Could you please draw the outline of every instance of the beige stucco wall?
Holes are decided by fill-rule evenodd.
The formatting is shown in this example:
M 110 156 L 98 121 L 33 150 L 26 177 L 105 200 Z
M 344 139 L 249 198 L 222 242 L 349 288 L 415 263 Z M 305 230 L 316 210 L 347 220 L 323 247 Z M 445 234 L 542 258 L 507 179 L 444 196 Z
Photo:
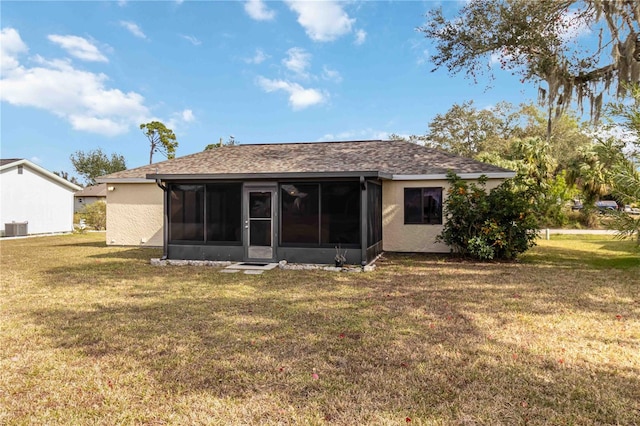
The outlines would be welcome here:
M 163 191 L 154 183 L 109 183 L 107 187 L 113 187 L 113 191 L 107 191 L 107 223 L 106 240 L 108 245 L 143 246 L 155 246 L 159 247 L 163 245 Z
M 419 187 L 443 187 L 443 201 L 446 202 L 447 192 L 449 185 L 446 180 L 429 180 L 427 181 L 383 181 L 383 250 L 401 252 L 424 252 L 447 253 L 451 250 L 447 245 L 435 242 L 436 236 L 442 232 L 443 225 L 404 224 L 404 188 Z M 486 187 L 489 191 L 497 186 L 504 180 L 498 179 L 492 179 L 487 182 Z

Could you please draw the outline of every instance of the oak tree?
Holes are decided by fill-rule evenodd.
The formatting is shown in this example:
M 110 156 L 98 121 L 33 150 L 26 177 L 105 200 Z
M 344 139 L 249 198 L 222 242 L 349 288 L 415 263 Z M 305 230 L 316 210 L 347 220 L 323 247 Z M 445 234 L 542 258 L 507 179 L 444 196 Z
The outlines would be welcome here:
M 77 151 L 69 157 L 78 175 L 82 177 L 88 185 L 94 185 L 97 177 L 126 169 L 124 156 L 114 153 L 109 157 L 100 148 L 86 152 L 82 151 Z
M 418 29 L 435 42 L 436 53 L 431 58 L 437 69 L 444 66 L 452 75 L 461 72 L 474 78 L 487 71 L 493 77 L 492 61 L 498 60 L 501 68 L 521 76 L 522 82 L 531 81 L 539 83 L 540 100 L 547 106 L 547 138 L 551 133 L 552 119 L 561 115 L 575 100 L 580 108 L 584 99 L 591 105 L 591 118 L 597 122 L 603 103 L 603 95 L 613 84 L 616 88 L 616 95 L 626 95 L 626 83 L 638 83 L 640 76 L 640 7 L 635 0 L 470 0 L 459 11 L 458 15 L 450 18 L 444 16 L 442 7 L 428 12 L 426 24 Z M 598 35 L 598 41 L 591 46 L 587 43 L 578 44 L 577 33 L 586 30 Z
M 482 152 L 502 152 L 506 147 L 506 143 L 515 130 L 514 113 L 506 111 L 513 108 L 506 103 L 502 103 L 491 109 L 485 109 L 479 110 L 474 107 L 473 100 L 460 104 L 454 104 L 445 114 L 437 114 L 428 125 L 429 129 L 424 138 L 425 145 L 442 149 L 449 152 L 468 157 L 473 157 Z

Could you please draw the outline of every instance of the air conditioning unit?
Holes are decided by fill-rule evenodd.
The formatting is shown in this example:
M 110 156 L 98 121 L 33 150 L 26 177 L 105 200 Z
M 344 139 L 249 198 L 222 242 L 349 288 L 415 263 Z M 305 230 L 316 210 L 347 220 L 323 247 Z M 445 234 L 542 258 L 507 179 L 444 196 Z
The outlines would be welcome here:
M 5 223 L 5 236 L 7 237 L 24 236 L 28 235 L 28 222 L 12 222 L 10 223 Z

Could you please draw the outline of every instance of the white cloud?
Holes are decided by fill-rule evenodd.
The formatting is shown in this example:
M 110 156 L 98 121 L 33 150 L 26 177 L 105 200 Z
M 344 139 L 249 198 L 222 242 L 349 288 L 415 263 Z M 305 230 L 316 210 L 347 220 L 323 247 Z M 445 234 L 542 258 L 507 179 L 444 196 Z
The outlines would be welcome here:
M 29 160 L 34 163 L 39 164 L 42 162 L 41 158 L 36 156 L 34 156 L 29 159 Z
M 322 75 L 323 79 L 339 83 L 342 81 L 342 77 L 338 71 L 330 69 L 326 66 L 327 65 L 323 66 L 323 73 Z
M 337 133 L 329 133 L 325 134 L 317 140 L 320 142 L 333 141 L 362 140 L 388 140 L 392 133 L 386 131 L 382 131 L 369 128 L 356 130 L 349 130 Z M 399 135 L 401 136 L 408 137 L 408 135 Z
M 261 49 L 256 49 L 255 55 L 253 57 L 244 59 L 245 62 L 251 64 L 259 64 L 263 62 L 270 57 L 264 53 Z
M 198 46 L 202 44 L 202 42 L 197 38 L 195 36 L 179 34 L 181 35 L 179 36 L 193 44 L 194 46 Z
M 107 56 L 106 58 L 93 43 L 84 38 L 78 36 L 68 35 L 65 36 L 52 34 L 47 37 L 52 42 L 58 45 L 68 52 L 72 56 L 81 60 L 99 62 L 108 62 Z
M 429 53 L 428 49 L 423 49 L 421 53 L 419 55 L 416 60 L 417 65 L 422 65 L 426 63 L 429 59 Z
M 623 151 L 628 154 L 632 153 L 636 150 L 637 138 L 635 133 L 618 124 L 614 124 L 611 126 L 599 126 L 594 130 L 586 133 L 587 135 L 604 140 L 611 138 L 624 142 L 625 145 Z M 624 103 L 632 103 L 631 98 L 624 101 Z
M 489 59 L 489 65 L 492 66 L 496 65 L 500 63 L 500 59 L 503 55 L 500 54 L 496 52 L 492 52 Z
M 121 121 L 117 121 L 110 118 L 101 118 L 92 116 L 71 114 L 68 119 L 75 130 L 83 131 L 100 134 L 108 136 L 113 136 L 123 134 L 127 132 L 130 126 L 128 124 Z
M 260 21 L 266 21 L 273 20 L 275 16 L 275 11 L 268 9 L 263 0 L 249 0 L 244 4 L 244 8 L 246 12 L 252 19 Z
M 265 92 L 269 93 L 282 90 L 289 94 L 289 103 L 293 110 L 300 110 L 315 105 L 320 104 L 326 101 L 328 95 L 316 89 L 306 89 L 297 83 L 281 80 L 272 80 L 259 76 L 256 82 Z
M 171 129 L 175 132 L 177 128 L 181 128 L 185 125 L 194 121 L 195 121 L 196 117 L 191 109 L 185 109 L 185 110 L 178 112 L 173 113 L 170 119 L 167 121 L 166 126 Z
M 562 16 L 562 21 L 561 23 L 564 30 L 560 32 L 560 36 L 565 42 L 590 34 L 591 32 L 590 28 L 580 16 L 579 11 L 575 10 L 570 10 Z
M 514 56 L 510 53 L 505 52 L 507 51 L 503 51 L 501 52 L 492 52 L 489 58 L 489 67 L 502 66 L 503 61 L 505 63 L 514 60 Z
M 7 28 L 0 30 L 0 70 L 3 75 L 11 70 L 19 67 L 18 55 L 22 53 L 26 53 L 28 49 L 27 45 L 23 42 L 18 32 L 12 28 Z
M 118 0 L 118 5 L 121 7 L 123 7 L 127 5 L 127 0 Z
M 307 34 L 312 40 L 322 42 L 332 41 L 351 32 L 353 24 L 356 20 L 349 17 L 340 4 L 334 1 L 293 1 L 289 0 L 287 3 L 290 9 L 298 14 L 298 22 L 305 30 Z
M 184 1 L 185 0 L 175 0 L 175 2 L 177 5 L 181 5 Z
M 361 30 L 357 30 L 355 34 L 356 38 L 354 43 L 357 45 L 361 45 L 365 42 L 367 35 L 367 33 L 363 30 L 359 29 Z
M 74 129 L 111 136 L 126 133 L 131 127 L 147 120 L 150 116 L 149 110 L 144 104 L 143 96 L 135 92 L 127 92 L 107 87 L 108 78 L 105 74 L 89 72 L 74 68 L 68 60 L 47 60 L 37 55 L 33 59 L 35 66 L 29 67 L 20 63 L 19 55 L 27 51 L 27 47 L 22 41 L 17 31 L 9 28 L 2 31 L 0 41 L 3 69 L 1 84 L 0 100 L 17 106 L 32 107 L 45 110 L 68 121 Z
M 424 39 L 409 39 L 408 42 L 411 51 L 416 53 L 416 64 L 421 65 L 425 64 L 429 59 L 429 52 L 426 48 L 426 44 Z
M 191 109 L 186 109 L 181 112 L 182 119 L 183 121 L 188 123 L 194 121 L 195 119 L 195 117 Z
M 282 62 L 285 66 L 289 70 L 294 72 L 297 76 L 305 79 L 309 77 L 306 71 L 310 64 L 311 54 L 307 53 L 304 49 L 296 47 L 290 48 L 287 52 L 288 57 L 282 60 Z
M 119 22 L 122 27 L 126 29 L 130 32 L 135 36 L 144 39 L 148 38 L 147 37 L 137 24 L 133 22 L 129 21 L 121 21 Z

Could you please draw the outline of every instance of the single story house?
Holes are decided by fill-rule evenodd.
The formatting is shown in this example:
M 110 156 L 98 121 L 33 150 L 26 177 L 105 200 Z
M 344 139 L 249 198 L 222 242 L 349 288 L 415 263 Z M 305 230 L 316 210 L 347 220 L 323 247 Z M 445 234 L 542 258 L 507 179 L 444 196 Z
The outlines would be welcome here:
M 225 146 L 162 162 L 103 176 L 97 180 L 107 184 L 107 243 L 119 245 L 162 245 L 166 258 L 177 259 L 270 262 L 282 260 L 299 263 L 333 263 L 337 248 L 346 252 L 347 264 L 366 264 L 382 251 L 411 252 L 449 252 L 446 245 L 434 241 L 443 228 L 443 204 L 446 200 L 447 188 L 446 174 L 449 169 L 470 182 L 486 174 L 489 188 L 497 186 L 505 179 L 515 176 L 512 171 L 404 141 L 370 140 L 343 142 L 265 144 Z
M 106 202 L 107 194 L 107 185 L 103 183 L 95 185 L 87 186 L 74 194 L 74 213 L 78 213 L 82 212 L 85 206 L 92 204 L 97 201 L 102 201 Z
M 74 192 L 80 190 L 80 187 L 25 159 L 1 159 L 0 164 L 0 231 L 3 236 L 12 235 L 54 233 L 73 231 L 73 220 Z

